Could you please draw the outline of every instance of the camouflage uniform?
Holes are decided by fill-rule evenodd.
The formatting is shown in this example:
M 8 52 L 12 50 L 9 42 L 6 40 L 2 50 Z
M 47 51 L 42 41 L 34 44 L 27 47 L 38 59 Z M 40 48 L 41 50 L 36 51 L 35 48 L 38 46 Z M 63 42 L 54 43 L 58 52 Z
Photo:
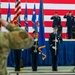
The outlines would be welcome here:
M 6 71 L 7 64 L 7 60 L 8 54 L 11 48 L 14 49 L 24 49 L 22 48 L 26 49 L 32 46 L 34 42 L 33 43 L 33 38 L 24 30 L 23 30 L 19 27 L 14 26 L 9 24 L 10 25 L 5 26 L 7 27 L 5 28 L 9 30 L 9 32 L 1 32 L 0 30 L 0 75 L 7 75 L 7 69 Z

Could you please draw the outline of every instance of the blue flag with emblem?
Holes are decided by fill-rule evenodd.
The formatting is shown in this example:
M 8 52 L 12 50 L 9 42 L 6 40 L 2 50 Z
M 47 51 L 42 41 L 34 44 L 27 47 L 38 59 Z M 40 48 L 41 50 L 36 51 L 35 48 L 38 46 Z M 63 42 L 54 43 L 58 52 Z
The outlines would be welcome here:
M 25 29 L 27 32 L 29 31 L 28 26 L 28 13 L 27 4 L 25 4 L 25 10 L 24 17 Z M 28 52 L 29 54 L 29 49 L 25 49 L 23 52 L 22 50 L 23 54 L 27 54 L 27 56 L 29 59 L 29 55 Z M 28 59 L 26 58 L 25 60 L 27 60 L 24 62 L 28 63 Z
M 28 15 L 27 4 L 25 6 L 25 12 L 24 16 L 25 28 L 28 33 Z
M 7 20 L 10 24 L 11 19 L 10 10 L 10 4 L 9 2 L 8 9 Z
M 45 47 L 45 41 L 44 30 L 43 17 L 43 4 L 42 0 L 40 0 L 40 4 L 39 13 L 38 21 L 39 25 L 39 40 L 38 38 L 39 42 L 39 48 L 42 52 L 43 57 L 44 55 L 43 61 L 46 57 L 46 47 L 45 49 L 46 45 Z
M 36 17 L 36 7 L 34 3 L 34 8 L 32 17 L 32 21 L 33 25 L 32 26 L 36 32 L 38 29 L 37 28 Z

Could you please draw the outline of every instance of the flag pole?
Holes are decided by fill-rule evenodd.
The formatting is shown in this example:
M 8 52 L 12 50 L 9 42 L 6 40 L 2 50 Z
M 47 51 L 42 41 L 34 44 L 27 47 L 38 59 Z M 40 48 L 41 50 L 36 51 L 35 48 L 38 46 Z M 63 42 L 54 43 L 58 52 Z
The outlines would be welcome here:
M 45 60 L 46 59 L 46 54 L 45 53 L 46 53 L 46 49 L 45 48 L 46 46 L 45 46 L 45 37 L 44 37 L 44 25 L 43 25 L 44 24 L 44 21 L 43 20 L 44 20 L 44 16 L 43 16 L 43 0 L 40 0 L 39 17 L 38 17 L 38 20 L 40 25 L 39 27 L 39 50 L 41 50 L 42 52 L 43 57 L 42 60 Z M 42 50 L 40 49 L 43 48 Z M 41 37 L 40 35 L 42 35 Z M 43 50 L 43 51 L 42 50 Z
M 10 9 L 10 0 L 8 0 L 8 11 L 7 20 L 10 24 L 11 20 Z

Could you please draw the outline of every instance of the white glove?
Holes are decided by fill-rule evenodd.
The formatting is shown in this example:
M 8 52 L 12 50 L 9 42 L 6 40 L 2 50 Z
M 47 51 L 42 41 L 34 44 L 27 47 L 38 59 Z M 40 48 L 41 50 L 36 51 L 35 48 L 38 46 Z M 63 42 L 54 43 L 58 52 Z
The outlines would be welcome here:
M 38 41 L 37 37 L 35 40 L 34 38 L 34 41 Z
M 38 53 L 41 54 L 41 52 Z
M 24 49 L 21 50 L 24 51 Z
M 56 47 L 53 46 L 52 48 L 56 50 Z
M 56 42 L 58 42 L 57 38 L 55 41 Z
M 32 46 L 38 48 L 38 45 L 34 45 Z

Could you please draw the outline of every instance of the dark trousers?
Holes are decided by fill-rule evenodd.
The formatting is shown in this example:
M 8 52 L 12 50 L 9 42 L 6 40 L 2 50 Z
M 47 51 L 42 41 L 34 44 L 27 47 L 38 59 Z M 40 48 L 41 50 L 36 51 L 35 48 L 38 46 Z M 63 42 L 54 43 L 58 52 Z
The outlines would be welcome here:
M 14 59 L 15 67 L 15 71 L 20 71 L 20 62 L 21 54 L 21 50 L 14 50 Z
M 61 24 L 58 28 L 58 31 L 57 32 L 62 35 L 62 28 Z
M 72 27 L 67 27 L 67 29 L 68 39 L 71 39 L 72 37 Z
M 75 39 L 75 33 L 72 33 L 72 38 Z
M 55 50 L 51 48 L 51 52 L 52 60 L 52 70 L 55 71 L 57 70 L 57 62 L 58 54 L 58 50 L 57 50 L 55 55 Z
M 32 54 L 32 69 L 33 71 L 37 71 L 37 69 L 38 57 L 37 53 L 33 53 L 35 54 Z

